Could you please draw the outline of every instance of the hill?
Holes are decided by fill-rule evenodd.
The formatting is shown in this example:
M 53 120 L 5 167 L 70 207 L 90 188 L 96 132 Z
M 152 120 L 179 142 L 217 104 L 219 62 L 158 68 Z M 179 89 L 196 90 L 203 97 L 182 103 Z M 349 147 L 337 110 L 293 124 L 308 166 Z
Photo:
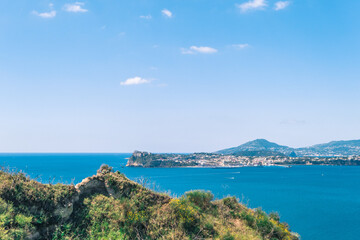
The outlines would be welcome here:
M 276 144 L 277 143 L 270 142 L 264 139 L 258 139 L 253 141 L 248 142 L 237 147 L 230 148 L 218 151 L 215 153 L 224 154 L 238 154 L 245 151 L 267 151 L 276 152 L 287 155 L 291 155 L 295 153 L 296 156 L 312 156 L 333 157 L 337 156 L 341 157 L 352 156 L 360 156 L 360 140 L 340 141 L 333 141 L 328 143 L 311 146 L 307 147 L 299 148 L 293 148 Z
M 291 148 L 286 146 L 282 146 L 272 142 L 270 142 L 264 139 L 256 139 L 258 140 L 251 141 L 241 145 L 237 147 L 230 148 L 218 151 L 215 153 L 224 154 L 235 154 L 240 152 L 249 151 L 267 151 L 276 152 L 284 154 L 289 154 L 294 150 Z
M 0 239 L 4 240 L 17 239 L 70 239 L 74 240 L 91 239 L 122 239 L 126 240 L 139 239 L 218 239 L 229 240 L 238 239 L 244 240 L 279 239 L 294 240 L 299 239 L 297 235 L 290 233 L 287 223 L 280 223 L 278 215 L 273 213 L 268 215 L 259 209 L 253 210 L 239 203 L 235 197 L 229 197 L 219 200 L 213 200 L 213 196 L 210 192 L 198 191 L 192 191 L 179 198 L 173 198 L 165 194 L 154 192 L 139 184 L 129 180 L 119 172 L 113 172 L 111 168 L 105 165 L 101 167 L 96 175 L 85 179 L 77 185 L 49 184 L 43 184 L 29 178 L 24 173 L 12 173 L 0 171 Z
M 240 151 L 233 154 L 233 155 L 238 156 L 255 157 L 268 157 L 272 156 L 285 157 L 286 155 L 282 153 L 268 150 L 257 150 L 253 151 Z
M 300 148 L 296 149 L 296 153 L 300 155 L 307 156 L 351 156 L 355 155 L 359 156 L 360 154 L 360 140 L 351 140 L 349 141 L 333 141 L 328 143 L 315 145 L 310 147 Z

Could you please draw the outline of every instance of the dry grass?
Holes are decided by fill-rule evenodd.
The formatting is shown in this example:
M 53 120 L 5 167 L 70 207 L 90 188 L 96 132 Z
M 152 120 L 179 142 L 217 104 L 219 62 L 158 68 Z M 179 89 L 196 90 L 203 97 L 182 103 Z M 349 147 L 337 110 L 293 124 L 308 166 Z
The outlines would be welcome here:
M 106 167 L 99 170 L 98 175 L 108 188 L 112 189 L 113 196 L 93 193 L 75 204 L 71 217 L 65 221 L 54 216 L 53 212 L 58 206 L 67 202 L 76 192 L 75 186 L 58 184 L 56 185 L 42 184 L 28 178 L 24 174 L 0 172 L 0 239 L 23 239 L 31 233 L 39 232 L 41 237 L 48 239 L 173 239 L 216 239 L 231 240 L 280 239 L 293 240 L 298 239 L 291 234 L 286 224 L 281 224 L 275 216 L 271 218 L 260 210 L 255 211 L 247 208 L 241 204 L 234 198 L 213 201 L 213 196 L 210 192 L 196 191 L 189 192 L 179 198 L 172 198 L 167 195 L 154 192 L 137 183 L 131 181 L 119 172 L 114 173 L 111 168 Z

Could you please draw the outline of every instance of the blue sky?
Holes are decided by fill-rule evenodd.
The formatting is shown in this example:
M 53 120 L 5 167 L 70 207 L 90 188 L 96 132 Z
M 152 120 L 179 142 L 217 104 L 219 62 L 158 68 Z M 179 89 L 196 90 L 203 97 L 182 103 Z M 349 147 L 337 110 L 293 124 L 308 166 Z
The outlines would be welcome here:
M 360 2 L 353 0 L 291 0 L 287 1 L 259 0 L 166 0 L 134 0 L 130 1 L 102 0 L 93 1 L 1 0 L 0 5 L 0 152 L 130 152 L 136 149 L 157 152 L 179 152 L 212 151 L 241 144 L 257 138 L 264 138 L 282 144 L 297 147 L 335 140 L 360 138 L 360 44 Z

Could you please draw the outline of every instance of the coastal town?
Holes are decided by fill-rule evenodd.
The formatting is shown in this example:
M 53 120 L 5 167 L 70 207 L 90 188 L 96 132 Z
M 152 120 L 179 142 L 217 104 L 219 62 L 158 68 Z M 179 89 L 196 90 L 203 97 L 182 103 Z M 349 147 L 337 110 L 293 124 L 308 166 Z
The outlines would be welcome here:
M 360 165 L 360 156 L 336 157 L 291 157 L 282 155 L 274 156 L 252 156 L 228 155 L 212 153 L 173 154 L 157 154 L 145 152 L 135 151 L 128 161 L 127 166 L 134 167 L 248 167 L 271 166 L 280 166 L 303 165 Z

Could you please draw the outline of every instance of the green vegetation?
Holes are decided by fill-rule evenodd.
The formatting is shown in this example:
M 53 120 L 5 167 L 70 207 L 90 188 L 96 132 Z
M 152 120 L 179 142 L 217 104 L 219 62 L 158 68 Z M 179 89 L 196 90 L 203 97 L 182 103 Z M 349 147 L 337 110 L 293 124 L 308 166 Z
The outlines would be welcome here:
M 272 142 L 270 142 L 264 139 L 256 139 L 256 140 L 248 142 L 239 146 L 218 151 L 216 153 L 229 155 L 234 154 L 238 154 L 246 156 L 249 156 L 245 153 L 248 152 L 254 151 L 254 154 L 263 154 L 265 155 L 272 156 L 276 156 L 280 154 L 284 154 L 286 155 L 293 151 L 293 149 L 289 147 L 285 146 L 282 146 Z M 256 151 L 259 151 L 259 153 L 256 153 Z M 267 154 L 266 151 L 270 151 Z M 261 151 L 265 152 L 261 153 Z
M 236 198 L 230 197 L 220 200 L 213 200 L 213 193 L 201 191 L 191 191 L 179 198 L 172 198 L 165 194 L 154 192 L 128 179 L 119 172 L 113 172 L 112 168 L 104 165 L 96 175 L 86 179 L 78 185 L 42 184 L 28 178 L 22 173 L 14 173 L 0 172 L 0 239 L 80 239 L 195 239 L 245 239 L 251 240 L 260 239 L 279 239 L 294 240 L 299 238 L 291 233 L 287 224 L 279 222 L 279 218 L 277 214 L 266 215 L 262 210 L 252 210 L 239 203 Z
M 256 140 L 248 142 L 239 146 L 218 151 L 216 153 L 222 154 L 231 155 L 235 154 L 244 156 L 282 156 L 278 153 L 286 155 L 290 157 L 297 157 L 295 156 L 304 157 L 308 156 L 317 157 L 345 157 L 360 156 L 360 140 L 338 141 L 334 141 L 327 143 L 323 144 L 319 144 L 307 147 L 299 148 L 293 148 L 276 144 L 277 143 L 270 142 L 264 139 L 256 139 Z M 254 151 L 253 155 L 250 154 Z M 267 153 L 265 152 L 270 151 Z
M 197 154 L 174 154 L 170 153 L 166 154 L 154 154 L 152 153 L 135 151 L 133 155 L 129 158 L 127 166 L 139 167 L 152 168 L 163 168 L 180 167 L 184 167 L 197 166 L 198 164 L 194 161 L 197 157 Z

